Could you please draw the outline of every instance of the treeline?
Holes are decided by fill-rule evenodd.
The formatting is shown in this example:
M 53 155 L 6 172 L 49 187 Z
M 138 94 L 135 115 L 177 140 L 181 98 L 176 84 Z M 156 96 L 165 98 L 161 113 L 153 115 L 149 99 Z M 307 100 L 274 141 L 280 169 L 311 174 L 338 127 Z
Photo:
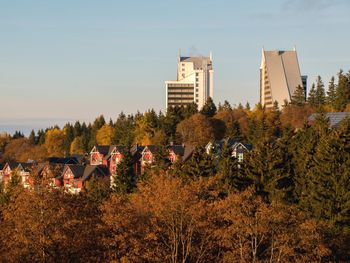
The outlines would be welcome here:
M 25 138 L 21 132 L 16 132 L 13 136 L 5 135 L 0 136 L 0 150 L 3 154 L 2 161 L 14 159 L 18 161 L 25 161 L 29 159 L 42 159 L 48 156 L 68 156 L 72 154 L 83 154 L 89 152 L 95 144 L 117 144 L 126 145 L 137 144 L 146 145 L 150 144 L 165 145 L 170 142 L 185 143 L 196 145 L 202 145 L 213 139 L 220 139 L 224 137 L 237 137 L 249 143 L 255 144 L 265 126 L 275 126 L 276 132 L 280 129 L 288 128 L 292 129 L 301 128 L 309 115 L 316 111 L 350 111 L 350 73 L 345 74 L 340 70 L 336 83 L 334 77 L 330 80 L 327 91 L 321 77 L 317 78 L 316 83 L 312 85 L 306 102 L 303 89 L 298 87 L 290 103 L 284 103 L 282 113 L 276 104 L 274 109 L 268 111 L 262 108 L 259 104 L 252 110 L 248 104 L 244 107 L 240 104 L 234 107 L 227 101 L 216 106 L 210 98 L 200 112 L 194 103 L 185 108 L 177 107 L 168 109 L 166 113 L 150 110 L 142 114 L 138 112 L 133 115 L 120 114 L 115 121 L 111 120 L 107 121 L 101 115 L 92 123 L 87 124 L 78 121 L 73 124 L 68 123 L 61 129 L 57 126 L 36 132 L 32 131 L 29 138 Z

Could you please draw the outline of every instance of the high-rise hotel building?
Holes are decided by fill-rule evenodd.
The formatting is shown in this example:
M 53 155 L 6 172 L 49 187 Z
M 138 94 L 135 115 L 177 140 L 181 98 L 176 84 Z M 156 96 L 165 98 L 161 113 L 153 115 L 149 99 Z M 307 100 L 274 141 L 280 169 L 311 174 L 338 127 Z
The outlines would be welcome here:
M 296 50 L 288 51 L 265 51 L 263 48 L 262 53 L 262 57 L 260 71 L 260 103 L 267 108 L 272 108 L 275 101 L 277 101 L 280 107 L 285 104 L 285 101 L 290 102 L 293 95 L 297 87 L 301 85 L 304 89 L 306 99 L 307 80 L 307 76 L 301 76 Z
M 199 109 L 201 109 L 205 103 L 208 97 L 213 97 L 213 74 L 212 55 L 208 56 L 210 57 L 198 56 L 182 57 L 179 53 L 177 69 L 177 80 L 173 81 L 165 81 L 166 91 L 166 107 L 179 106 L 185 106 L 193 102 L 197 104 Z

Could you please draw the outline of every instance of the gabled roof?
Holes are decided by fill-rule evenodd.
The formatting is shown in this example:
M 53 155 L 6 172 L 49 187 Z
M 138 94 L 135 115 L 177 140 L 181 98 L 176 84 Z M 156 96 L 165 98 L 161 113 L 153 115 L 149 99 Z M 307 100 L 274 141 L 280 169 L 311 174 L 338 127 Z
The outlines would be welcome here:
M 110 154 L 110 152 L 114 149 L 115 145 L 97 145 L 95 149 L 100 153 L 105 156 L 109 154 Z
M 241 145 L 242 146 L 247 150 L 250 151 L 254 148 L 253 147 L 251 144 L 247 144 L 239 142 L 235 143 L 232 147 L 234 149 Z
M 145 147 L 142 152 L 146 151 L 147 149 L 153 154 L 155 154 L 157 152 L 158 148 L 156 145 L 149 145 L 145 146 Z
M 33 167 L 36 164 L 32 163 L 26 163 L 22 162 L 18 164 L 17 169 L 20 169 L 26 172 L 30 172 Z
M 183 145 L 171 145 L 167 147 L 169 151 L 173 151 L 176 155 L 181 156 L 183 156 L 185 152 L 185 146 Z
M 51 158 L 47 158 L 47 161 L 52 164 L 78 164 L 78 161 L 76 157 L 63 157 L 65 158 L 57 157 L 49 157 Z
M 329 123 L 331 128 L 335 128 L 339 127 L 340 124 L 342 120 L 346 118 L 346 117 L 350 118 L 350 112 L 330 112 L 325 114 L 327 119 L 329 119 Z M 308 118 L 311 122 L 316 120 L 318 113 L 314 113 Z
M 193 153 L 195 149 L 196 148 L 192 146 L 187 144 L 185 148 L 183 158 L 182 156 L 182 161 L 186 161 L 191 158 Z
M 108 155 L 105 156 L 105 159 L 109 159 L 113 152 L 115 150 L 122 154 L 127 150 L 127 147 L 120 145 L 115 145 L 117 146 L 113 146 L 113 147 L 108 154 Z
M 53 177 L 54 178 L 58 178 L 62 177 L 62 172 L 63 174 L 64 169 L 66 166 L 65 164 L 57 163 L 47 163 L 43 165 L 43 167 L 40 172 L 42 175 L 42 172 L 46 169 L 47 169 L 52 173 Z
M 12 162 L 8 162 L 4 165 L 3 169 L 5 169 L 5 167 L 8 167 L 12 170 L 16 169 L 18 166 L 18 162 L 10 161 Z
M 87 180 L 88 179 L 94 174 L 105 176 L 109 175 L 108 174 L 108 169 L 106 166 L 102 165 L 67 165 L 64 171 L 65 173 L 66 169 L 70 169 L 71 170 L 73 174 L 75 179 L 80 179 L 83 181 Z

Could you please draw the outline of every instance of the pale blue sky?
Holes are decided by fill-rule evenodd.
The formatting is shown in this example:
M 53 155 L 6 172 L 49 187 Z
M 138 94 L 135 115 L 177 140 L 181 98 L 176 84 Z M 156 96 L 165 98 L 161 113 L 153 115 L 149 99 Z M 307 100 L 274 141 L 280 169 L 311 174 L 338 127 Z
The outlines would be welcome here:
M 0 131 L 15 122 L 19 125 L 25 118 L 29 125 L 46 125 L 64 120 L 92 120 L 99 114 L 114 118 L 122 111 L 129 113 L 153 108 L 157 110 L 164 109 L 165 103 L 164 80 L 175 79 L 178 48 L 186 55 L 190 53 L 207 55 L 212 50 L 214 59 L 214 101 L 218 102 L 227 99 L 233 104 L 249 101 L 252 105 L 258 102 L 259 88 L 259 70 L 262 45 L 267 49 L 292 49 L 296 44 L 302 73 L 309 75 L 309 84 L 320 74 L 326 81 L 341 68 L 347 71 L 350 67 L 350 0 L 252 0 L 248 1 L 218 0 L 131 0 L 127 1 L 111 0 L 0 0 Z

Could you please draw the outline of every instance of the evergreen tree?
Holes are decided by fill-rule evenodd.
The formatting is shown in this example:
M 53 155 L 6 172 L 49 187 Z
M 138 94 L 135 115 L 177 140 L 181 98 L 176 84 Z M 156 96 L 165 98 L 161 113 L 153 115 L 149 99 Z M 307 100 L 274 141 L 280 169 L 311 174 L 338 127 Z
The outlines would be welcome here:
M 293 95 L 292 94 L 291 103 L 292 105 L 301 106 L 303 106 L 305 104 L 306 98 L 305 92 L 303 87 L 299 85 L 298 85 Z
M 323 82 L 320 76 L 318 76 L 316 82 L 316 106 L 319 107 L 320 107 L 325 104 L 325 91 Z
M 182 110 L 182 117 L 184 118 L 188 118 L 197 113 L 198 113 L 198 105 L 194 102 L 191 103 L 185 106 Z
M 45 133 L 43 129 L 39 129 L 37 135 L 38 133 L 38 143 L 39 145 L 43 145 L 45 142 Z
M 28 139 L 30 143 L 30 144 L 35 145 L 36 143 L 36 139 L 35 132 L 36 131 L 32 130 L 28 138 Z
M 312 106 L 312 107 L 316 107 L 317 105 L 317 100 L 316 95 L 317 97 L 316 91 L 316 87 L 314 83 L 313 83 L 311 88 L 309 92 L 309 94 L 307 100 L 308 104 Z
M 223 105 L 222 106 L 222 110 L 227 111 L 232 111 L 232 108 L 230 104 L 227 100 L 225 100 Z
M 292 178 L 288 163 L 289 162 L 285 147 L 282 147 L 276 143 L 266 140 L 255 146 L 254 145 L 254 150 L 250 153 L 246 159 L 245 173 L 254 185 L 256 192 L 267 200 L 272 201 L 287 201 L 291 195 Z
M 245 108 L 247 111 L 250 111 L 251 109 L 249 102 L 247 102 Z
M 130 193 L 135 189 L 136 185 L 136 178 L 133 167 L 133 160 L 131 154 L 129 150 L 126 150 L 123 154 L 123 158 L 122 160 L 117 166 L 115 175 L 112 175 L 113 177 L 112 189 L 115 191 L 119 193 L 125 194 Z
M 216 106 L 211 97 L 208 97 L 207 101 L 206 102 L 200 112 L 202 114 L 208 117 L 213 117 L 215 114 L 217 110 Z
M 248 178 L 242 173 L 242 169 L 241 168 L 242 164 L 238 162 L 237 158 L 232 155 L 232 148 L 228 145 L 227 141 L 226 141 L 223 146 L 220 157 L 219 162 L 219 167 L 218 171 L 223 177 L 224 184 L 227 184 L 232 188 L 236 190 L 243 190 L 250 183 Z
M 63 144 L 65 156 L 67 156 L 70 152 L 71 143 L 73 142 L 74 138 L 74 130 L 73 126 L 69 123 L 67 123 L 64 127 L 63 129 L 64 133 L 64 146 Z
M 24 138 L 24 134 L 22 133 L 20 132 L 22 131 L 15 131 L 15 132 L 12 137 L 14 139 Z
M 341 226 L 348 225 L 349 227 L 350 221 L 350 148 L 350 123 L 347 117 L 342 123 L 339 129 L 335 129 L 321 140 L 317 148 L 314 158 L 314 167 L 308 173 L 311 183 L 306 196 L 308 202 L 310 214 L 318 218 L 329 220 L 334 223 Z
M 213 154 L 206 154 L 205 149 L 201 147 L 196 149 L 192 155 L 191 159 L 185 163 L 183 167 L 183 171 L 182 175 L 186 178 L 190 179 L 194 179 L 200 177 L 205 177 L 214 176 L 216 173 L 216 161 Z
M 329 83 L 327 94 L 326 101 L 328 105 L 334 109 L 336 109 L 336 92 L 335 79 L 333 75 Z
M 345 75 L 341 69 L 340 72 L 338 74 L 338 84 L 336 90 L 336 110 L 341 111 L 343 111 L 348 103 L 350 102 L 350 74 Z

